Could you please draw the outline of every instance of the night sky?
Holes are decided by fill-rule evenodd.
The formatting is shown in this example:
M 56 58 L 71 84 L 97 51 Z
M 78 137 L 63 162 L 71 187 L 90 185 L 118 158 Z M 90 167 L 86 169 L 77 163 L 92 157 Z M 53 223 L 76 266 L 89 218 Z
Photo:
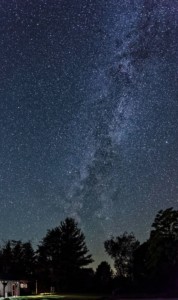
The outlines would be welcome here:
M 178 86 L 177 78 L 178 46 L 177 32 L 178 26 L 178 0 L 11 0 L 0 0 L 0 206 L 0 239 L 31 240 L 35 246 L 44 236 L 47 230 L 57 226 L 68 216 L 75 217 L 86 236 L 87 245 L 94 257 L 96 265 L 105 258 L 103 242 L 112 235 L 117 236 L 125 231 L 133 232 L 141 242 L 148 238 L 151 224 L 158 210 L 173 206 L 178 209 Z

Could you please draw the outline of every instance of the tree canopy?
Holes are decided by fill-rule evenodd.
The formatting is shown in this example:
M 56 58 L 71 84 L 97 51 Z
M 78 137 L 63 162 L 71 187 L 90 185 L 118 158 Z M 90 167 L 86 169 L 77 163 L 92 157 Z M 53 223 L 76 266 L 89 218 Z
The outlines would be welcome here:
M 118 236 L 115 238 L 113 237 L 109 240 L 105 241 L 104 245 L 105 247 L 106 252 L 114 259 L 114 265 L 119 276 L 126 277 L 132 276 L 133 258 L 133 253 L 137 248 L 139 246 L 139 242 L 132 233 L 128 234 L 126 231 L 123 235 Z
M 102 261 L 98 266 L 96 269 L 95 275 L 95 279 L 96 289 L 97 290 L 101 292 L 105 291 L 107 292 L 110 288 L 111 283 L 113 275 L 113 271 L 112 271 L 111 267 L 108 262 L 104 261 Z
M 152 286 L 156 289 L 162 289 L 164 285 L 172 287 L 174 279 L 178 274 L 177 267 L 178 269 L 178 211 L 171 208 L 165 210 L 161 210 L 158 212 L 152 225 L 152 228 L 148 242 L 148 247 L 146 255 L 146 266 L 149 276 L 148 276 Z
M 18 279 L 27 279 L 31 284 L 31 291 L 35 291 L 35 281 L 38 280 L 38 291 L 47 292 L 52 291 L 81 292 L 108 292 L 114 289 L 120 293 L 128 292 L 165 293 L 165 295 L 176 295 L 177 291 L 178 265 L 178 211 L 172 208 L 168 208 L 157 213 L 153 222 L 148 240 L 140 244 L 133 233 L 124 233 L 115 237 L 112 237 L 104 242 L 104 246 L 108 255 L 113 259 L 116 273 L 113 273 L 111 268 L 107 261 L 102 261 L 96 269 L 96 273 L 92 268 L 87 267 L 94 261 L 86 245 L 84 234 L 78 226 L 77 222 L 72 218 L 67 218 L 56 227 L 49 230 L 47 232 L 38 246 L 37 251 L 34 251 L 30 241 L 26 242 L 10 240 L 6 241 L 0 248 L 0 271 L 1 275 Z
M 48 231 L 38 248 L 39 262 L 43 263 L 48 266 L 48 270 L 50 270 L 50 274 L 49 274 L 52 286 L 55 286 L 56 290 L 61 289 L 71 289 L 75 288 L 74 285 L 76 286 L 76 279 L 80 272 L 81 268 L 93 262 L 92 256 L 89 252 L 85 242 L 85 237 L 81 230 L 79 229 L 77 224 L 74 219 L 70 218 L 66 218 L 65 221 L 60 223 L 60 226 Z
M 5 276 L 10 274 L 12 276 L 16 276 L 16 278 L 32 278 L 34 274 L 35 268 L 35 252 L 32 247 L 31 242 L 27 242 L 23 243 L 21 241 L 9 240 L 1 247 L 0 256 L 0 265 L 1 273 Z

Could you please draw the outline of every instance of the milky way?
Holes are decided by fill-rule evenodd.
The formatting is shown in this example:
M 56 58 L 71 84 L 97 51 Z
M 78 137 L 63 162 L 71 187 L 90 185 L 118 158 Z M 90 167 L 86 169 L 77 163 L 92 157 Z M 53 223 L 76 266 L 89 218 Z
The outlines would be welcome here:
M 117 235 L 127 231 L 133 231 L 138 239 L 142 241 L 148 237 L 151 224 L 157 211 L 172 206 L 178 209 L 178 110 L 177 87 L 177 40 L 178 2 L 169 0 L 102 1 L 86 0 L 81 1 L 17 0 L 8 1 L 0 0 L 0 57 L 1 61 L 0 86 L 0 178 L 1 228 L 0 235 L 1 239 L 31 239 L 35 246 L 50 227 L 57 226 L 66 216 L 73 216 L 85 232 L 88 246 L 97 263 L 105 258 L 103 243 L 110 235 Z

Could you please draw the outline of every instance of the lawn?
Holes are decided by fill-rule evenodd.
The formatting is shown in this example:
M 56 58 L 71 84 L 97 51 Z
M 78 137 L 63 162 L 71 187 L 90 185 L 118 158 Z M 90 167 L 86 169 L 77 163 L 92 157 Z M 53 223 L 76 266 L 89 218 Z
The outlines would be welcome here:
M 81 294 L 63 294 L 57 295 L 39 294 L 41 295 L 29 296 L 21 296 L 14 298 L 17 300 L 63 300 L 61 299 L 68 300 L 99 300 L 106 297 L 105 296 L 105 295 Z M 15 299 L 10 297 L 6 299 L 14 300 Z

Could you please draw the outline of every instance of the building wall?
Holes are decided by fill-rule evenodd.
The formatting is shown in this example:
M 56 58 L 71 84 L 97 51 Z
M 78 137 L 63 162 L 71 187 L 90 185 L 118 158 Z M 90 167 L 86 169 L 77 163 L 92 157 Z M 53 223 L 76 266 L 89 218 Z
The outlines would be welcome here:
M 12 296 L 19 296 L 20 294 L 20 285 L 19 281 L 7 281 L 7 284 L 5 288 L 5 297 Z M 3 285 L 1 279 L 0 282 L 0 297 L 3 297 Z

